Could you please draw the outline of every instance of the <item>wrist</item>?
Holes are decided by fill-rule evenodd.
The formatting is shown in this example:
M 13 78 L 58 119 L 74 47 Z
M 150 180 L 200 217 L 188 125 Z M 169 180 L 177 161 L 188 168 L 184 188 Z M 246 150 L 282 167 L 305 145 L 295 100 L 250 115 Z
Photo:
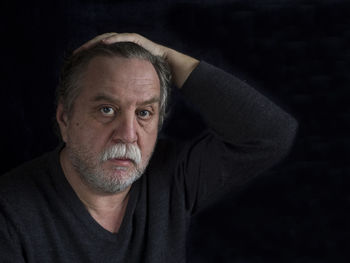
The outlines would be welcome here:
M 175 85 L 179 88 L 181 88 L 193 70 L 198 66 L 199 62 L 198 60 L 194 58 L 169 48 L 166 48 L 164 55 L 164 57 L 169 64 L 171 68 L 173 77 L 173 81 Z

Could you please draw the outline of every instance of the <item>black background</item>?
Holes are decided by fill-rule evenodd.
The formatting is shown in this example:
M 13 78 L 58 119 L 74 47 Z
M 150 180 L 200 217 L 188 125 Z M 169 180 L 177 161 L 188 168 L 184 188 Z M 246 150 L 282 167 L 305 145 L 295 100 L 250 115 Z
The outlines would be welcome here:
M 349 185 L 350 113 L 348 104 L 350 88 L 350 1 L 265 0 L 209 1 L 169 1 L 61 1 L 14 1 L 2 4 L 1 14 L 1 160 L 1 174 L 55 147 L 58 143 L 53 130 L 55 108 L 54 103 L 54 92 L 63 55 L 98 34 L 114 31 L 119 32 L 137 32 L 155 41 L 211 63 L 241 77 L 273 100 L 297 119 L 300 126 L 295 145 L 286 159 L 247 187 L 245 191 L 228 197 L 222 203 L 214 205 L 194 218 L 188 245 L 189 262 L 296 262 L 350 262 L 349 251 L 350 202 Z M 162 133 L 187 139 L 196 135 L 203 127 L 200 117 L 175 92 L 173 102 L 175 106 L 170 120 L 166 124 Z

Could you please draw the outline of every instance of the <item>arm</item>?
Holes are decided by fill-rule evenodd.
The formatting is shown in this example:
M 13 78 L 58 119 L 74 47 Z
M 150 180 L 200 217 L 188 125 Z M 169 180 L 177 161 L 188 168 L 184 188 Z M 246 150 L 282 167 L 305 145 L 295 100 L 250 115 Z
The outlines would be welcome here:
M 188 199 L 188 210 L 195 211 L 205 206 L 209 202 L 217 200 L 224 193 L 241 190 L 250 181 L 259 174 L 268 169 L 283 159 L 288 153 L 293 143 L 298 125 L 296 120 L 260 93 L 242 81 L 223 71 L 202 61 L 198 67 L 194 70 L 186 81 L 182 89 L 185 96 L 201 113 L 210 130 L 199 139 L 188 145 L 180 155 L 186 168 L 183 185 L 187 186 Z M 189 165 L 193 163 L 198 165 Z

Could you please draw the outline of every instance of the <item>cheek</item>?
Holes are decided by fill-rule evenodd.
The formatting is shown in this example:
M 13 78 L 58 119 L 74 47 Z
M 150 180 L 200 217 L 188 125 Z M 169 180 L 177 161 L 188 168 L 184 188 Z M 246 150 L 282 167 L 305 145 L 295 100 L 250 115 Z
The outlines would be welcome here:
M 71 120 L 69 124 L 68 135 L 69 140 L 71 143 L 78 144 L 84 147 L 93 148 L 95 148 L 94 145 L 98 143 L 101 138 L 102 140 L 102 132 L 100 132 L 95 128 L 97 127 L 92 127 L 91 122 L 89 122 L 76 118 Z
M 71 139 L 76 140 L 77 140 L 81 139 L 85 137 L 85 132 L 84 134 L 85 129 L 83 127 L 82 123 L 78 120 L 73 119 L 69 122 L 68 131 L 68 135 Z
M 149 133 L 141 138 L 142 144 L 141 146 L 143 159 L 148 159 L 152 153 L 154 149 L 155 145 L 157 139 L 158 131 L 156 128 L 155 130 L 150 133 Z

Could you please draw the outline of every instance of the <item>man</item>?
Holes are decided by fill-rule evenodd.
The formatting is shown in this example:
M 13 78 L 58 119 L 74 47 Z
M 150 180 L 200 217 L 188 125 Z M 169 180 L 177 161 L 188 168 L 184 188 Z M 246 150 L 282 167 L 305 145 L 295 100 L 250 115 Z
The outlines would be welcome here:
M 0 252 L 5 262 L 186 262 L 186 232 L 192 215 L 229 191 L 236 191 L 251 179 L 283 158 L 291 147 L 298 125 L 293 118 L 249 86 L 221 70 L 171 49 L 154 43 L 140 35 L 110 33 L 96 37 L 77 50 L 64 66 L 58 92 L 57 120 L 63 144 L 54 151 L 20 167 L 2 177 L 0 183 Z M 158 132 L 164 119 L 170 76 L 170 71 L 174 83 L 202 114 L 209 128 L 193 141 L 181 144 L 166 140 L 157 140 Z

